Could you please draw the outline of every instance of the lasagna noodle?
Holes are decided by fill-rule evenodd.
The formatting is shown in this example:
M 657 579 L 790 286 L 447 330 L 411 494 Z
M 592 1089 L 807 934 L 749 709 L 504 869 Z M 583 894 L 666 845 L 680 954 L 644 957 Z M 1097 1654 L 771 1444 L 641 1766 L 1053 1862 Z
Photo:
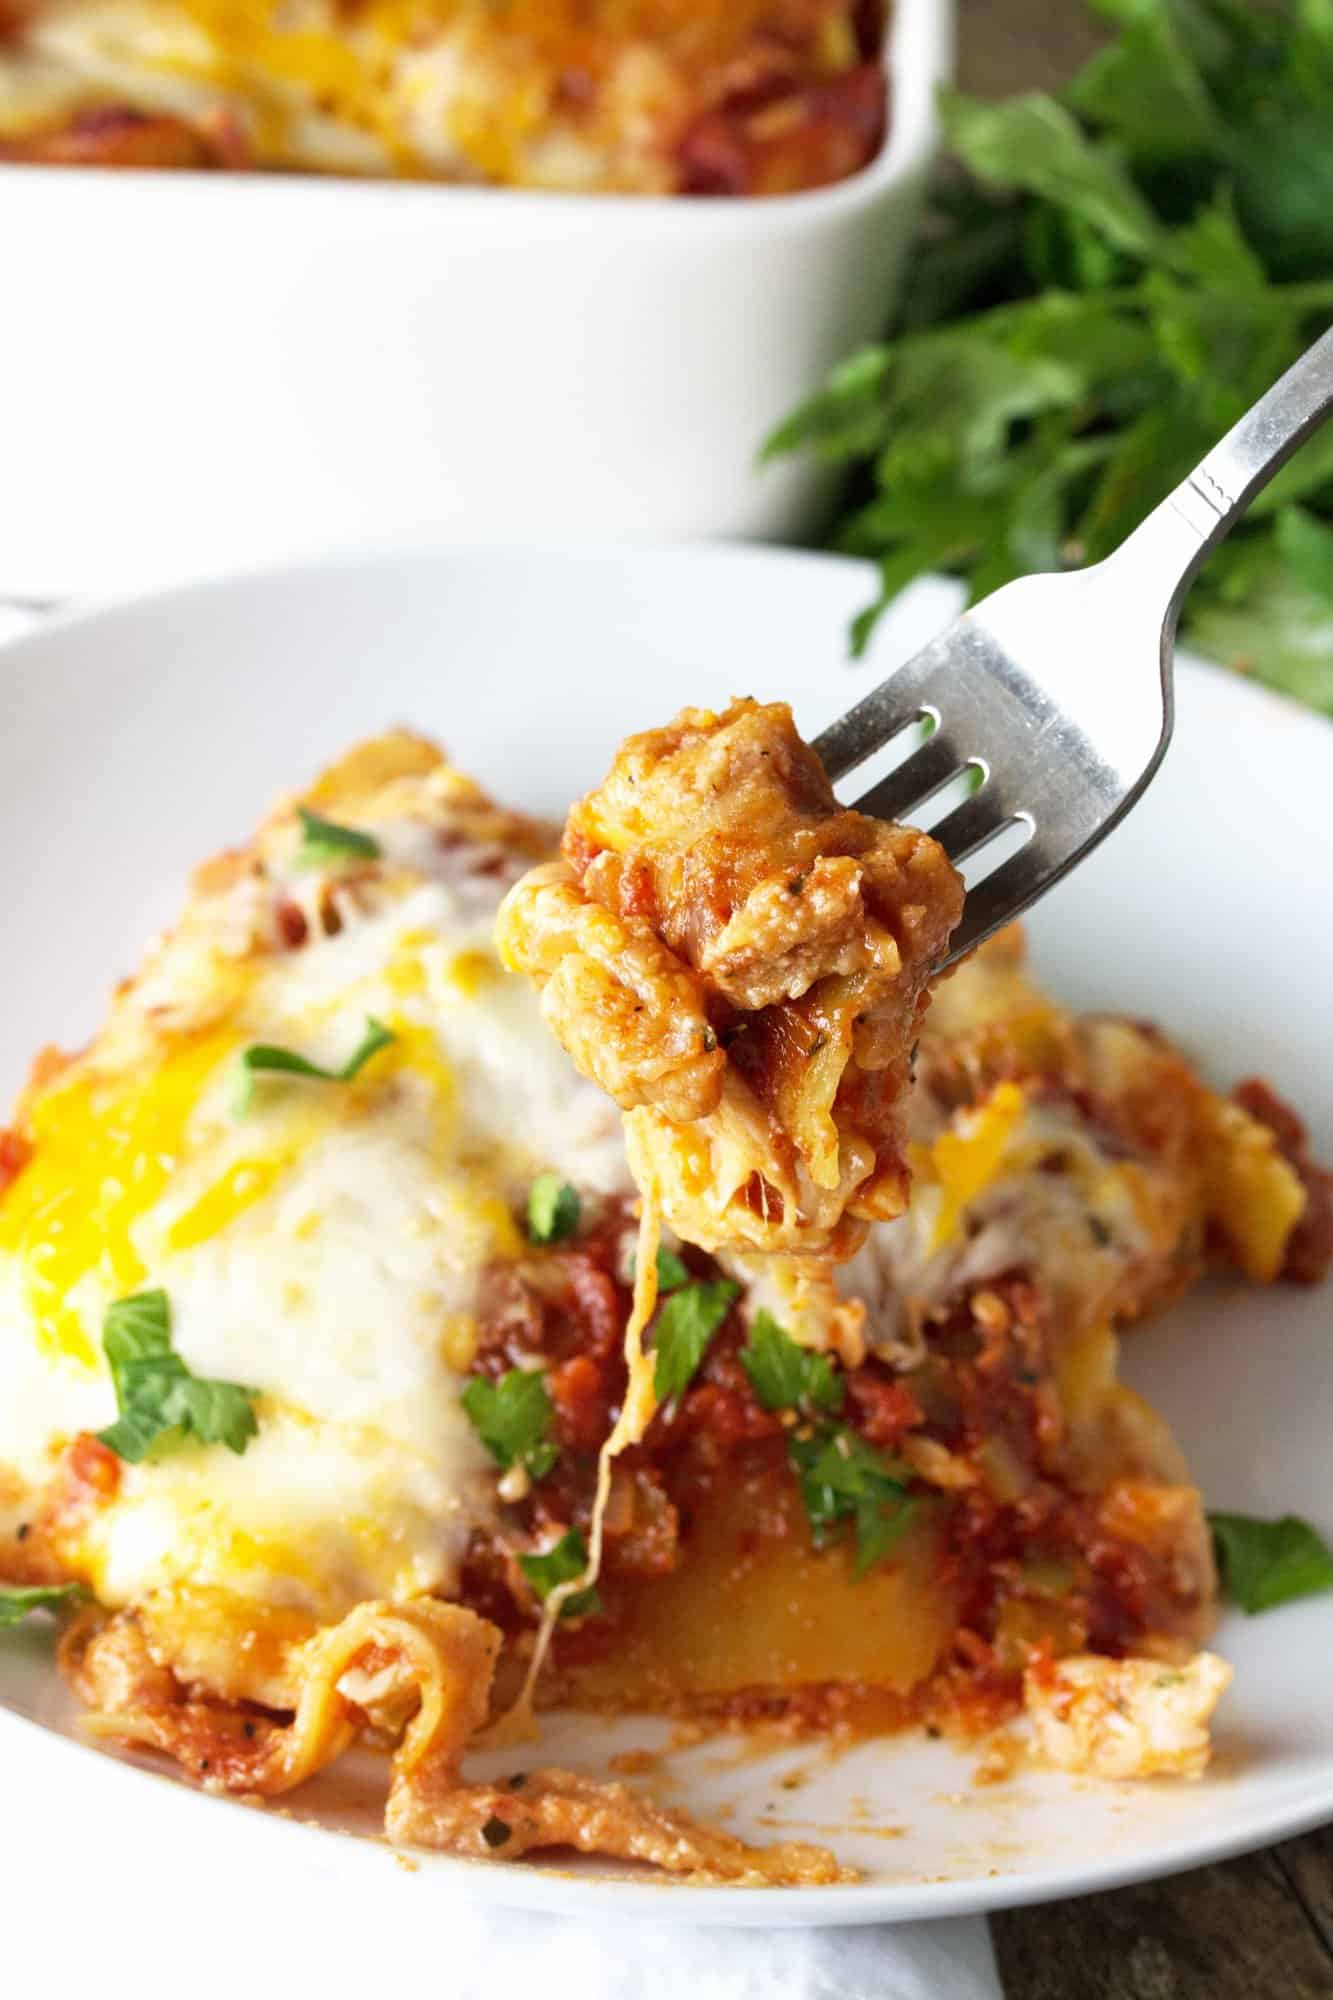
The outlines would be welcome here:
M 89 1710 L 85 1723 L 95 1733 L 170 1754 L 213 1789 L 275 1797 L 295 1788 L 340 1756 L 370 1721 L 387 1720 L 396 1735 L 385 1824 L 390 1839 L 456 1853 L 514 1859 L 532 1851 L 559 1847 L 650 1864 L 699 1879 L 754 1884 L 802 1884 L 854 1879 L 825 1850 L 803 1843 L 782 1843 L 761 1849 L 640 1798 L 623 1785 L 598 1782 L 558 1768 L 539 1768 L 503 1783 L 467 1783 L 461 1776 L 462 1755 L 485 1721 L 501 1633 L 459 1605 L 424 1600 L 404 1604 L 366 1603 L 304 1645 L 293 1672 L 300 1691 L 293 1722 L 276 1726 L 182 1696 L 168 1671 L 153 1663 L 135 1621 L 122 1614 L 103 1626 L 81 1619 L 64 1641 L 65 1668 Z

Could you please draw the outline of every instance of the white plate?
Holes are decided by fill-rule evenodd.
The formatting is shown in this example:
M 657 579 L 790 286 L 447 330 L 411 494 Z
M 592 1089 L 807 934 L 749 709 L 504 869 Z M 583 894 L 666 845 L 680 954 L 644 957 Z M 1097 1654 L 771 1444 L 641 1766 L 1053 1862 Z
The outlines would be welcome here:
M 11 646 L 0 659 L 0 897 L 11 943 L 0 1034 L 0 1089 L 11 1092 L 35 1046 L 88 1033 L 112 977 L 133 966 L 144 935 L 172 915 L 191 864 L 247 830 L 272 797 L 361 734 L 402 719 L 439 734 L 461 762 L 512 802 L 553 812 L 600 775 L 619 736 L 693 702 L 748 692 L 789 697 L 810 732 L 869 685 L 875 665 L 848 666 L 842 632 L 872 586 L 861 567 L 802 555 L 702 549 L 578 554 L 471 552 L 347 562 L 213 584 L 67 621 Z M 51 1788 L 121 1842 L 206 1841 L 237 1870 L 375 1872 L 380 1892 L 416 1899 L 445 1875 L 477 1897 L 540 1908 L 763 1924 L 874 1921 L 976 1910 L 1099 1888 L 1244 1850 L 1333 1816 L 1333 1596 L 1248 1620 L 1229 1615 L 1218 1640 L 1238 1671 L 1222 1713 L 1214 1771 L 1198 1786 L 1110 1786 L 1031 1772 L 984 1790 L 970 1782 L 976 1758 L 927 1741 L 882 1742 L 832 1760 L 811 1751 L 754 1759 L 716 1742 L 671 1762 L 669 1797 L 703 1809 L 730 1804 L 739 1832 L 821 1838 L 867 1871 L 861 1886 L 809 1891 L 688 1890 L 637 1877 L 423 1859 L 415 1874 L 385 1867 L 384 1849 L 216 1802 L 74 1743 L 71 1709 L 51 1670 L 47 1635 L 29 1627 L 0 1641 L 0 1732 L 11 1826 Z M 1041 970 L 1073 1000 L 1158 1018 L 1198 1053 L 1219 1080 L 1259 1071 L 1303 1107 L 1326 1154 L 1333 1152 L 1333 1066 L 1327 1061 L 1327 1001 L 1333 982 L 1325 813 L 1333 788 L 1333 733 L 1323 722 L 1220 672 L 1182 668 L 1177 739 L 1160 779 L 1125 828 L 1041 910 L 1033 926 Z M 1326 1294 L 1219 1288 L 1130 1341 L 1129 1374 L 1171 1417 L 1212 1504 L 1243 1511 L 1298 1511 L 1333 1531 L 1327 1463 L 1333 1388 Z M 329 1828 L 371 1833 L 383 1780 L 351 1769 L 297 1796 L 292 1814 Z M 625 1741 L 653 1741 L 652 1725 L 553 1722 L 547 1753 L 594 1770 Z M 954 601 L 942 585 L 919 591 L 882 632 L 880 668 L 930 635 Z

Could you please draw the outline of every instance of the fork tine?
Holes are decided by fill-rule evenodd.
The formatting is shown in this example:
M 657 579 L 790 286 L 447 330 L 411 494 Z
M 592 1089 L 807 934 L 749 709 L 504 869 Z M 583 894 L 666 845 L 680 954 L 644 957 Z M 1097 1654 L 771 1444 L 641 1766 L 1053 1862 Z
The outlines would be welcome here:
M 884 682 L 816 737 L 812 744 L 833 784 L 840 780 L 890 742 L 898 733 L 928 716 L 938 725 L 939 715 L 916 691 L 916 676 L 911 670 L 915 661 Z
M 1034 836 L 1025 846 L 1002 863 L 967 894 L 960 923 L 951 940 L 948 954 L 940 967 L 941 972 L 956 963 L 995 930 L 1019 916 L 1065 868 L 1054 868 L 1050 854 L 1040 836 Z
M 945 850 L 955 865 L 965 859 L 1001 828 L 1012 821 L 1014 815 L 1005 813 L 999 802 L 994 784 L 988 783 L 962 803 L 931 829 L 932 836 Z
M 937 731 L 926 743 L 911 754 L 900 765 L 863 795 L 856 803 L 856 811 L 893 821 L 909 819 L 912 808 L 920 805 L 958 771 L 966 761 L 943 731 Z

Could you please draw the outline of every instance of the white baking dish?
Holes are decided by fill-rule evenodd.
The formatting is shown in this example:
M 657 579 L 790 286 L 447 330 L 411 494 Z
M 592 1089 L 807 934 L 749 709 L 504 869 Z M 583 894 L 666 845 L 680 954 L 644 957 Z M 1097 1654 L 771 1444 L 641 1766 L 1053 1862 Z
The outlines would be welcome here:
M 851 345 L 876 333 L 915 219 L 935 137 L 934 92 L 950 61 L 952 0 L 897 0 L 890 34 L 891 126 L 884 152 L 860 174 L 827 190 L 755 201 L 560 195 L 295 177 L 0 167 L 0 594 L 99 593 L 330 548 L 496 537 L 784 536 L 808 521 L 818 484 L 806 466 L 755 467 L 764 433 Z

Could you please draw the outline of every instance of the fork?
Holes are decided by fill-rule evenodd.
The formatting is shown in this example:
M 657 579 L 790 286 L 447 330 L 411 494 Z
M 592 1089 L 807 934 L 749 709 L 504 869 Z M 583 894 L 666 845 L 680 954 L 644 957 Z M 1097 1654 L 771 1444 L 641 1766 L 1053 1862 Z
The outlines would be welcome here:
M 1080 570 L 1025 578 L 1004 586 L 973 607 L 819 736 L 813 745 L 836 784 L 916 723 L 926 730 L 925 740 L 854 803 L 863 812 L 909 824 L 945 788 L 969 773 L 972 794 L 930 829 L 956 866 L 971 864 L 963 918 L 939 970 L 945 970 L 1022 912 L 1101 842 L 1141 796 L 1162 762 L 1173 728 L 1173 657 L 1178 614 L 1189 585 L 1206 558 L 1257 494 L 1333 409 L 1333 335 L 1330 329 L 1287 371 L 1109 557 Z M 1007 851 L 979 881 L 993 843 Z

